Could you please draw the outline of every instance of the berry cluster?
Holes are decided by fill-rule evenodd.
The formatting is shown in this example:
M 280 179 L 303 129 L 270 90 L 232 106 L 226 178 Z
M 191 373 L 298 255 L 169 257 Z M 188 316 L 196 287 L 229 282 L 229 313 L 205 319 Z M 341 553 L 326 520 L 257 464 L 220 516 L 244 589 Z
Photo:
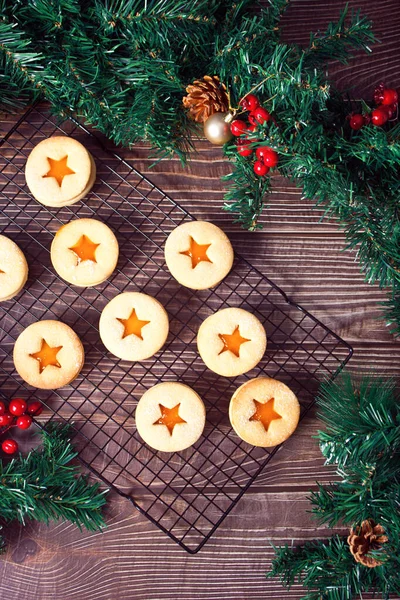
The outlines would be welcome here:
M 352 113 L 349 117 L 349 125 L 354 130 L 359 130 L 365 125 L 371 123 L 376 126 L 382 126 L 389 120 L 398 118 L 398 94 L 396 90 L 392 88 L 386 88 L 382 82 L 374 91 L 374 101 L 377 108 L 373 109 L 370 114 L 364 114 Z
M 40 415 L 43 410 L 42 402 L 35 401 L 28 404 L 23 398 L 16 398 L 11 400 L 7 409 L 4 402 L 0 401 L 0 427 L 4 427 L 6 428 L 2 433 L 15 426 L 23 430 L 28 429 L 32 423 L 32 417 Z M 10 438 L 3 440 L 1 447 L 6 454 L 15 454 L 18 450 L 18 445 L 16 441 Z
M 247 118 L 248 123 L 241 119 L 234 120 L 231 124 L 231 131 L 234 136 L 238 137 L 237 150 L 238 154 L 245 157 L 249 157 L 253 155 L 253 149 L 249 147 L 254 141 L 245 137 L 257 130 L 257 125 L 267 123 L 271 118 L 270 113 L 264 108 L 260 106 L 258 98 L 253 94 L 248 94 L 241 100 L 240 105 L 243 110 L 248 112 Z M 261 146 L 256 149 L 256 160 L 253 167 L 255 174 L 259 176 L 265 176 L 271 168 L 276 167 L 278 163 L 278 154 L 272 148 L 265 146 Z

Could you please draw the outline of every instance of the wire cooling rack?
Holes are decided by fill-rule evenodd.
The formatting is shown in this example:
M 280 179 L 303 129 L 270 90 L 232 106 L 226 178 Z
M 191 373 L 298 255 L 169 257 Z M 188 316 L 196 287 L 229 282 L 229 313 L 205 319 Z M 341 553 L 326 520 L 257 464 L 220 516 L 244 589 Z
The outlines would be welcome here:
M 352 355 L 351 347 L 299 305 L 290 301 L 284 292 L 238 255 L 231 273 L 214 290 L 194 291 L 181 287 L 170 275 L 165 266 L 163 248 L 167 236 L 174 228 L 192 217 L 122 158 L 104 148 L 100 141 L 78 123 L 68 120 L 60 124 L 44 110 L 32 107 L 0 142 L 0 192 L 1 232 L 15 240 L 25 253 L 29 264 L 29 280 L 17 298 L 0 304 L 0 362 L 1 394 L 5 397 L 20 396 L 39 399 L 46 405 L 49 418 L 73 423 L 82 462 L 108 485 L 128 499 L 155 524 L 189 552 L 196 553 L 210 537 L 277 450 L 253 447 L 240 440 L 230 427 L 228 415 L 229 400 L 234 390 L 249 378 L 264 374 L 280 379 L 292 388 L 300 400 L 303 415 L 311 407 L 319 379 L 325 376 L 334 376 Z M 25 183 L 24 168 L 29 153 L 38 142 L 54 134 L 70 135 L 82 142 L 94 156 L 98 173 L 94 188 L 85 200 L 71 207 L 48 210 L 32 198 Z M 158 382 L 178 380 L 194 388 L 206 402 L 207 418 L 204 434 L 194 446 L 180 453 L 167 454 L 154 451 L 142 442 L 135 429 L 134 409 L 143 392 Z M 25 384 L 15 371 L 12 356 L 14 342 L 23 329 L 33 322 L 44 318 L 58 319 L 70 325 L 84 342 L 86 361 L 80 376 L 70 385 L 55 391 L 36 390 Z M 170 317 L 170 333 L 165 347 L 153 358 L 134 364 L 119 360 L 106 351 L 98 335 L 99 316 L 106 303 L 117 294 L 129 290 L 139 290 L 156 297 L 162 302 Z M 230 306 L 241 307 L 254 313 L 264 324 L 268 337 L 268 348 L 262 362 L 247 375 L 229 379 L 216 375 L 205 367 L 196 350 L 196 333 L 201 322 L 216 310 Z M 94 217 L 107 223 L 116 234 L 120 247 L 119 264 L 111 279 L 96 288 L 78 289 L 61 280 L 51 266 L 49 251 L 53 236 L 60 226 L 74 218 Z

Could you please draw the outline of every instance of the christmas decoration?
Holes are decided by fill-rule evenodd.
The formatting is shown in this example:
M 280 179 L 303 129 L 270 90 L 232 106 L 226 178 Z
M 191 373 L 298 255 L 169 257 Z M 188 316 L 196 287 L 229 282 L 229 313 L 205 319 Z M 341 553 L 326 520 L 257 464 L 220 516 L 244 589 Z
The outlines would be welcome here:
M 245 122 L 239 119 L 237 119 L 232 122 L 230 127 L 231 131 L 234 136 L 240 136 L 244 134 L 249 131 L 248 126 Z
M 28 519 L 47 523 L 51 520 L 66 520 L 92 531 L 99 530 L 105 526 L 104 519 L 101 510 L 105 503 L 105 492 L 100 492 L 98 483 L 90 484 L 85 476 L 79 475 L 79 467 L 70 463 L 77 455 L 70 442 L 70 428 L 49 423 L 40 433 L 42 440 L 42 446 L 30 451 L 27 456 L 14 458 L 9 462 L 0 462 L 0 517 L 5 524 L 17 520 L 24 524 Z M 15 454 L 18 450 L 18 445 L 13 439 L 7 439 L 2 442 L 2 451 L 8 454 Z M 1 544 L 4 548 L 4 540 L 0 537 Z
M 364 116 L 361 114 L 354 114 L 350 116 L 349 121 L 350 127 L 354 130 L 358 130 L 362 128 L 365 123 Z
M 25 413 L 25 412 L 27 408 L 27 404 L 25 400 L 20 398 L 17 398 L 10 401 L 8 409 L 10 413 L 11 414 L 15 416 L 19 416 Z
M 295 44 L 280 44 L 279 20 L 289 0 L 272 0 L 254 13 L 251 0 L 180 2 L 154 0 L 140 5 L 132 0 L 111 5 L 103 0 L 85 5 L 85 10 L 77 10 L 75 0 L 48 3 L 26 0 L 26 2 L 3 3 L 0 25 L 0 96 L 3 109 L 17 107 L 42 96 L 52 103 L 54 112 L 64 117 L 71 114 L 97 128 L 116 143 L 128 146 L 139 139 L 149 140 L 160 158 L 174 152 L 184 161 L 197 123 L 192 118 L 205 118 L 208 110 L 222 109 L 204 122 L 213 142 L 225 143 L 224 150 L 234 169 L 225 179 L 228 186 L 224 206 L 243 227 L 253 230 L 259 227 L 258 219 L 271 188 L 271 178 L 256 176 L 251 159 L 238 153 L 236 143 L 230 142 L 222 121 L 225 86 L 235 120 L 241 120 L 244 111 L 250 124 L 246 135 L 255 151 L 258 145 L 272 146 L 279 156 L 279 172 L 303 188 L 303 196 L 324 207 L 326 214 L 337 218 L 346 233 L 349 248 L 355 248 L 367 281 L 388 288 L 389 296 L 385 304 L 387 321 L 400 335 L 400 229 L 398 225 L 399 199 L 400 133 L 397 115 L 395 82 L 385 82 L 373 103 L 365 105 L 342 95 L 327 79 L 326 66 L 331 58 L 345 63 L 354 49 L 369 51 L 374 38 L 369 21 L 357 12 L 349 15 L 346 8 L 336 22 L 328 24 L 326 31 L 311 35 L 309 44 L 302 48 Z M 358 130 L 350 127 L 347 115 L 362 114 L 366 122 Z M 372 123 L 368 121 L 370 112 L 378 110 Z M 197 88 L 184 94 L 191 84 Z M 220 114 L 214 127 L 212 118 Z
M 248 140 L 241 140 L 239 144 L 237 146 L 237 152 L 242 156 L 250 156 L 253 154 L 253 150 L 249 147 L 252 141 Z
M 20 429 L 28 429 L 32 423 L 32 418 L 30 414 L 39 415 L 43 410 L 41 402 L 33 402 L 28 406 L 26 401 L 21 398 L 15 398 L 10 401 L 7 409 L 3 401 L 1 402 L 0 409 L 0 427 L 6 427 L 6 429 L 0 432 L 0 436 L 7 432 L 10 428 L 14 426 Z M 7 439 L 3 442 L 2 447 L 3 451 L 8 454 L 13 454 L 18 450 L 18 446 L 14 440 Z M 25 414 L 30 409 L 32 412 L 32 404 L 34 412 L 29 414 Z
M 35 416 L 39 416 L 43 411 L 43 407 L 42 403 L 38 401 L 36 401 L 28 403 L 26 412 L 30 415 Z
M 400 445 L 400 395 L 394 380 L 371 376 L 352 377 L 349 373 L 342 373 L 335 381 L 323 383 L 318 403 L 321 417 L 327 429 L 319 432 L 319 444 L 327 464 L 335 464 L 342 481 L 318 487 L 311 495 L 313 510 L 321 522 L 332 526 L 350 526 L 350 534 L 345 536 L 334 535 L 326 541 L 314 541 L 297 548 L 286 546 L 275 548 L 276 554 L 268 577 L 279 576 L 283 585 L 290 588 L 293 583 L 300 582 L 307 590 L 304 600 L 348 600 L 363 597 L 364 592 L 379 593 L 382 599 L 400 594 L 399 554 L 400 550 L 400 465 L 398 452 Z
M 183 98 L 183 106 L 189 110 L 189 114 L 194 121 L 204 123 L 209 117 L 215 113 L 224 113 L 228 112 L 229 104 L 228 96 L 226 90 L 226 86 L 220 82 L 219 77 L 215 75 L 211 77 L 206 75 L 202 80 L 197 80 L 186 87 L 188 95 Z
M 263 176 L 267 174 L 269 170 L 269 167 L 263 162 L 259 160 L 257 160 L 254 164 L 253 168 L 256 175 L 261 176 Z
M 378 108 L 373 110 L 371 116 L 371 121 L 373 125 L 377 126 L 381 126 L 385 124 L 388 119 L 388 114 L 384 108 L 382 107 L 383 108 Z
M 354 557 L 356 561 L 368 567 L 373 568 L 382 564 L 382 562 L 374 557 L 373 552 L 375 550 L 380 550 L 383 544 L 387 542 L 388 538 L 385 534 L 384 528 L 380 525 L 376 525 L 372 519 L 364 520 L 359 527 L 352 528 L 347 539 L 351 553 Z
M 249 93 L 248 94 L 244 96 L 240 103 L 239 103 L 243 110 L 248 111 L 254 111 L 259 105 L 259 101 L 257 97 L 253 94 Z
M 16 441 L 12 439 L 7 439 L 3 441 L 1 446 L 3 451 L 7 454 L 15 454 L 18 450 L 18 445 Z
M 16 422 L 16 426 L 21 429 L 27 429 L 31 426 L 32 422 L 32 418 L 28 415 L 22 415 L 17 418 Z
M 216 145 L 222 145 L 228 142 L 232 137 L 230 122 L 232 118 L 232 114 L 228 112 L 229 113 L 216 113 L 207 119 L 204 125 L 204 135 L 210 142 Z

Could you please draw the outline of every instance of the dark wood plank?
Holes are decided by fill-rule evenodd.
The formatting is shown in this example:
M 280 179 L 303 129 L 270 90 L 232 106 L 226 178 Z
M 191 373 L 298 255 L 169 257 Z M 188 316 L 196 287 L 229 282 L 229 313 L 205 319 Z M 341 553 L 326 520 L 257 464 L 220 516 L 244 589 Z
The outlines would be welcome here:
M 108 530 L 102 534 L 81 533 L 71 525 L 58 524 L 48 527 L 32 524 L 5 528 L 10 546 L 1 564 L 0 597 L 10 600 L 72 600 L 76 598 L 88 600 L 213 600 L 298 599 L 303 594 L 297 585 L 288 593 L 276 582 L 265 582 L 264 573 L 273 555 L 270 544 L 320 538 L 330 533 L 314 521 L 308 512 L 307 492 L 318 480 L 324 482 L 334 479 L 334 471 L 325 467 L 314 437 L 320 425 L 312 413 L 304 420 L 296 433 L 281 450 L 209 542 L 197 556 L 190 556 L 168 539 L 123 499 L 112 493 L 107 510 Z M 363 282 L 354 253 L 344 252 L 344 236 L 334 221 L 321 221 L 322 211 L 312 210 L 312 204 L 301 199 L 301 191 L 277 176 L 269 208 L 263 215 L 264 230 L 254 235 L 241 231 L 221 209 L 223 187 L 219 178 L 230 169 L 218 149 L 200 141 L 190 164 L 184 169 L 176 159 L 161 162 L 151 169 L 146 144 L 140 144 L 125 154 L 158 185 L 199 218 L 209 219 L 224 227 L 241 253 L 286 290 L 289 295 L 354 345 L 353 369 L 374 367 L 380 372 L 400 375 L 399 343 L 390 336 L 384 322 L 379 319 L 377 303 L 385 299 L 384 292 Z M 349 5 L 367 12 L 374 22 L 374 29 L 381 42 L 370 57 L 360 53 L 348 66 L 333 66 L 330 73 L 343 89 L 351 85 L 360 96 L 370 95 L 376 83 L 383 80 L 393 85 L 400 85 L 399 67 L 400 17 L 397 0 L 352 0 Z M 336 18 L 343 4 L 343 0 L 293 0 L 283 22 L 285 40 L 305 43 L 311 30 L 325 27 L 328 20 Z M 14 120 L 9 117 L 1 123 L 4 131 Z

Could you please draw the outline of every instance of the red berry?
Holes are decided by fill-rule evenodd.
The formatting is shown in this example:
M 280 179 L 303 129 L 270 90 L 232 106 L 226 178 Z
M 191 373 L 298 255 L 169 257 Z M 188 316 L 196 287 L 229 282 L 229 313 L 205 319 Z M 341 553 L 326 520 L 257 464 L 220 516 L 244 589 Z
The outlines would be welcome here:
M 251 132 L 251 133 L 257 130 L 257 128 L 256 124 L 252 124 L 247 126 L 247 132 Z
M 383 83 L 381 83 L 375 88 L 373 96 L 375 104 L 379 105 L 380 104 L 381 104 L 383 98 L 383 94 L 385 89 L 385 87 Z
M 392 118 L 394 113 L 394 109 L 393 109 L 392 105 L 382 105 L 381 108 L 385 110 L 388 118 L 388 120 Z
M 253 114 L 251 112 L 248 116 L 248 120 L 251 125 L 256 126 L 257 124 L 257 122 Z
M 27 407 L 27 413 L 33 416 L 39 416 L 43 411 L 43 407 L 42 403 L 38 401 L 34 401 L 34 402 L 29 403 Z
M 7 439 L 2 442 L 2 450 L 7 454 L 13 454 L 17 452 L 18 450 L 18 445 L 16 441 L 12 439 Z
M 256 155 L 259 160 L 263 161 L 264 155 L 271 149 L 267 146 L 261 146 L 256 149 Z
M 253 111 L 255 109 L 259 106 L 259 102 L 257 97 L 253 94 L 249 94 L 243 98 L 240 103 L 241 107 L 245 110 L 249 111 Z
M 271 117 L 270 113 L 265 109 L 262 107 L 258 107 L 253 112 L 252 110 L 251 115 L 258 123 L 262 124 L 269 121 Z
M 6 410 L 5 403 L 1 401 L 0 402 L 0 415 L 4 414 Z
M 263 154 L 263 160 L 264 164 L 268 166 L 270 168 L 276 167 L 278 163 L 279 158 L 277 152 L 271 148 L 266 148 Z
M 251 144 L 251 141 L 246 139 L 239 142 L 241 143 L 237 145 L 237 152 L 242 156 L 246 157 L 252 155 L 253 151 L 250 147 L 249 149 L 249 144 Z
M 388 119 L 387 111 L 382 107 L 383 108 L 378 108 L 373 110 L 371 116 L 371 120 L 374 126 L 381 126 L 385 124 Z
M 384 105 L 387 106 L 398 102 L 398 94 L 396 90 L 391 88 L 388 88 L 383 90 L 383 94 L 381 102 L 383 106 Z
M 27 429 L 31 426 L 32 422 L 32 417 L 28 415 L 22 415 L 17 418 L 16 424 L 18 428 L 23 429 Z
M 232 122 L 230 128 L 233 135 L 235 136 L 239 136 L 243 134 L 246 131 L 247 127 L 246 123 L 241 120 L 237 119 L 233 121 Z
M 263 176 L 267 174 L 269 171 L 270 170 L 269 167 L 259 160 L 254 163 L 254 167 L 253 167 L 255 174 L 259 176 Z
M 7 413 L 0 415 L 0 427 L 3 427 L 11 425 L 13 421 L 13 416 L 8 413 Z
M 27 408 L 27 404 L 25 400 L 21 398 L 17 398 L 10 401 L 9 406 L 9 411 L 12 415 L 17 416 L 24 414 Z
M 358 130 L 362 128 L 365 123 L 364 118 L 362 114 L 352 114 L 349 119 L 349 123 L 350 127 L 354 130 Z

